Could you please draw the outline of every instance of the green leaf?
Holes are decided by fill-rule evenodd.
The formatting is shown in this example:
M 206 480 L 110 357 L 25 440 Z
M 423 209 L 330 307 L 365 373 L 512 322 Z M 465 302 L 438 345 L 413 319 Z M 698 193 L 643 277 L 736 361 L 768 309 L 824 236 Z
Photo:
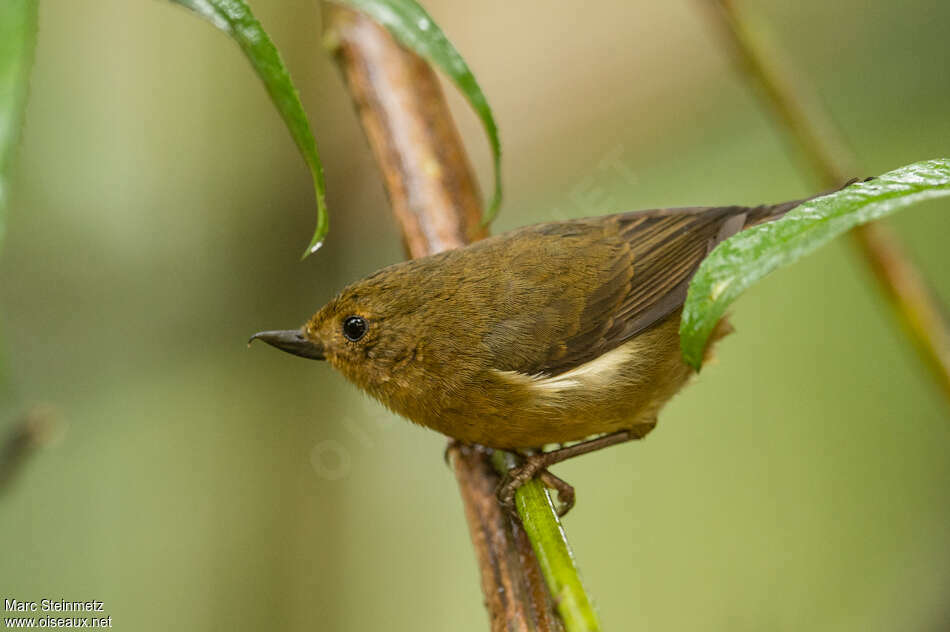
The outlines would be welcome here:
M 322 167 L 317 147 L 297 91 L 281 58 L 277 49 L 244 0 L 171 0 L 194 11 L 225 32 L 237 43 L 250 61 L 288 128 L 312 175 L 318 212 L 316 229 L 304 257 L 319 249 L 328 230 L 328 216 L 325 200 L 325 186 Z
M 389 30 L 398 41 L 408 48 L 438 67 L 452 80 L 468 101 L 481 121 L 489 141 L 493 157 L 494 175 L 494 192 L 482 221 L 486 226 L 496 216 L 502 197 L 501 168 L 501 150 L 498 130 L 489 104 L 475 77 L 460 54 L 425 10 L 415 0 L 335 0 L 340 4 L 362 11 Z
M 38 1 L 34 0 L 1 0 L 0 5 L 0 243 L 4 234 L 8 181 L 9 173 L 19 138 L 29 89 L 29 79 L 36 39 Z
M 700 368 L 708 338 L 728 306 L 748 287 L 777 268 L 793 263 L 854 226 L 872 221 L 906 207 L 929 199 L 950 196 L 950 159 L 938 159 L 913 164 L 890 172 L 869 181 L 858 183 L 831 194 L 805 202 L 777 221 L 760 225 L 741 232 L 721 243 L 701 264 L 690 285 L 682 316 L 680 328 L 681 348 L 685 361 L 696 369 Z

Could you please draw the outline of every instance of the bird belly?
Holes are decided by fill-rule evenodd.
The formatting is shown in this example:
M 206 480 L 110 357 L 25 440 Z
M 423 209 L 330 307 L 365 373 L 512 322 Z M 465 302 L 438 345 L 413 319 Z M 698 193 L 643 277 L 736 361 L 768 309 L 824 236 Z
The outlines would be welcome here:
M 644 437 L 655 425 L 660 410 L 689 380 L 693 373 L 682 359 L 679 343 L 679 311 L 662 322 L 593 360 L 557 375 L 528 375 L 520 372 L 491 369 L 452 385 L 447 380 L 439 383 L 440 398 L 434 394 L 415 405 L 383 400 L 394 410 L 411 420 L 455 439 L 501 449 L 526 449 L 581 440 L 595 435 L 629 429 L 636 438 Z M 713 344 L 733 330 L 724 318 L 714 330 L 707 348 L 707 361 L 712 354 Z
M 548 444 L 580 440 L 601 433 L 630 430 L 638 437 L 645 435 L 654 427 L 659 410 L 689 379 L 691 371 L 681 359 L 678 338 L 678 318 L 671 319 L 588 362 L 558 375 L 526 375 L 518 372 L 493 370 L 490 378 L 484 382 L 481 414 L 478 406 L 472 407 L 475 425 L 452 424 L 455 429 L 464 429 L 466 434 L 455 438 L 500 448 L 533 448 Z

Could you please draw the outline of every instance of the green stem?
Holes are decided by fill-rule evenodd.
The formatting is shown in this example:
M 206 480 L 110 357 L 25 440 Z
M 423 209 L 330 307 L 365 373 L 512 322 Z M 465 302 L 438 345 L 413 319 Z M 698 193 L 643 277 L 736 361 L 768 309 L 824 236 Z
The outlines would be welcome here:
M 570 546 L 548 491 L 540 481 L 533 479 L 516 490 L 515 501 L 517 510 L 536 556 L 546 583 L 567 632 L 597 632 L 601 629 L 596 613 L 583 584 Z M 511 453 L 495 451 L 492 458 L 493 466 L 502 474 L 519 464 Z

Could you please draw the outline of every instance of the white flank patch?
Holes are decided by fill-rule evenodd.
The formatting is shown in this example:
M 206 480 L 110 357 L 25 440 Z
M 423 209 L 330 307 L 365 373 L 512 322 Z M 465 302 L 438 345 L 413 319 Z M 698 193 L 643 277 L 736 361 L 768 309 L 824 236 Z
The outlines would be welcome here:
M 498 372 L 511 380 L 548 393 L 569 390 L 580 387 L 591 387 L 612 381 L 620 367 L 628 363 L 632 355 L 636 354 L 637 350 L 633 340 L 632 340 L 592 360 L 561 374 L 555 376 L 537 375 L 528 375 L 513 371 L 500 371 Z

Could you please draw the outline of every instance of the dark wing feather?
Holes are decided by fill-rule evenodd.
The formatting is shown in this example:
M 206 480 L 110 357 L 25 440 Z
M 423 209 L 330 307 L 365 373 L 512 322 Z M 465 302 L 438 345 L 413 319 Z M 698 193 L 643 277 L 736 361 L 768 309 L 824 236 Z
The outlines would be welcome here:
M 688 285 L 698 266 L 715 245 L 749 225 L 777 218 L 801 202 L 797 201 L 775 206 L 745 207 L 703 207 L 641 211 L 588 220 L 602 222 L 603 238 L 613 245 L 614 258 L 590 283 L 582 312 L 563 343 L 549 348 L 529 365 L 518 367 L 520 371 L 529 374 L 557 375 L 594 359 L 661 321 L 681 307 L 685 301 Z

